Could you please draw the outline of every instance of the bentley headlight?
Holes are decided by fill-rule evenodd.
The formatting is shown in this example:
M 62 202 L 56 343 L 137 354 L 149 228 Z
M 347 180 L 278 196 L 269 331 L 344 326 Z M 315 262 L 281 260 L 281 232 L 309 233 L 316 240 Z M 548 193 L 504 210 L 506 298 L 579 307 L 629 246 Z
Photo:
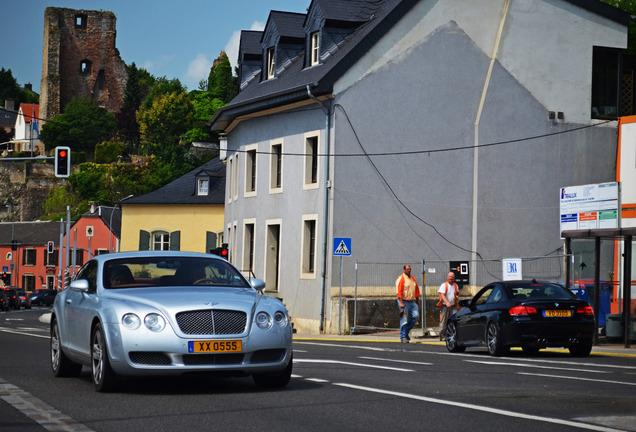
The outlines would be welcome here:
M 128 313 L 124 315 L 123 316 L 121 321 L 123 325 L 123 326 L 131 330 L 135 330 L 140 327 L 141 321 L 139 317 L 136 314 L 132 313 Z
M 161 315 L 154 313 L 149 313 L 144 319 L 144 323 L 147 328 L 151 331 L 155 332 L 159 332 L 164 329 L 166 324 L 164 319 Z
M 284 312 L 280 311 L 277 311 L 274 316 L 274 322 L 278 325 L 282 327 L 286 326 L 288 321 L 287 316 Z
M 271 315 L 266 312 L 263 311 L 258 313 L 257 314 L 255 318 L 257 326 L 262 329 L 267 329 L 271 328 L 272 324 L 272 319 Z

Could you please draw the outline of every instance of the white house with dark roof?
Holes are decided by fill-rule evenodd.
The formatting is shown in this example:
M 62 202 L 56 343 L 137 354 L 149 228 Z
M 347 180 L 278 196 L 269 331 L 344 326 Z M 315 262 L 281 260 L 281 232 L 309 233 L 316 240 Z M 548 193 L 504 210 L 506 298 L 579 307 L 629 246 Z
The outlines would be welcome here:
M 211 129 L 222 132 L 221 153 L 227 164 L 224 237 L 228 239 L 232 261 L 241 268 L 248 265 L 289 308 L 295 327 L 302 332 L 339 331 L 340 257 L 333 255 L 333 238 L 351 238 L 351 256 L 343 258 L 342 293 L 390 300 L 396 295 L 393 283 L 405 263 L 463 261 L 473 263 L 500 257 L 542 257 L 562 253 L 558 191 L 563 186 L 608 182 L 616 180 L 616 118 L 620 113 L 619 74 L 622 51 L 626 46 L 630 15 L 596 0 L 490 0 L 486 1 L 370 0 L 312 0 L 305 16 L 272 11 L 261 36 L 259 60 L 254 33 L 242 33 L 240 93 L 210 120 Z M 361 284 L 355 277 L 355 262 L 394 263 L 378 284 Z M 437 273 L 429 272 L 426 284 L 439 286 L 448 270 L 441 267 Z M 491 281 L 472 279 L 471 287 Z M 260 74 L 254 69 L 260 60 Z

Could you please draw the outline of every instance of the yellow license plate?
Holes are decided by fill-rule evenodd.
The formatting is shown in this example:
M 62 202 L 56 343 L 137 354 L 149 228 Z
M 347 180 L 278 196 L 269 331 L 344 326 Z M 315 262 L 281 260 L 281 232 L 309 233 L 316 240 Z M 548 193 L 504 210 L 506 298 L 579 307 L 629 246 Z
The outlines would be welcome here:
M 547 317 L 570 317 L 571 315 L 571 311 L 569 310 L 545 310 L 544 312 L 544 316 Z
M 238 340 L 230 340 L 226 341 L 188 341 L 188 353 L 208 353 L 231 352 L 242 352 L 242 341 Z

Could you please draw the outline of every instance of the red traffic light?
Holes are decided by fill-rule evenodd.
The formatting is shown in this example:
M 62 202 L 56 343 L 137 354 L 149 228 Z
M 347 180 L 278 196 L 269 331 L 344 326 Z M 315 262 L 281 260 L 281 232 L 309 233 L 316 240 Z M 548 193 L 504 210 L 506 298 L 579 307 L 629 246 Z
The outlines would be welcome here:
M 55 161 L 54 165 L 55 176 L 59 178 L 69 178 L 71 171 L 71 159 L 70 157 L 71 151 L 70 147 L 63 146 L 61 147 L 55 147 Z

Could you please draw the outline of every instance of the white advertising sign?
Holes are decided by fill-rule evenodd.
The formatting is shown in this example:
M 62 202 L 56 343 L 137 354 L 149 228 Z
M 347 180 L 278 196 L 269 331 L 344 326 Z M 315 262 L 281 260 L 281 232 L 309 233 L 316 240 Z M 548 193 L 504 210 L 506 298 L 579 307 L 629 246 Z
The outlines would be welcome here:
M 502 280 L 506 281 L 511 280 L 522 280 L 522 260 L 519 258 L 508 258 L 502 260 L 502 271 L 503 275 Z
M 606 228 L 619 228 L 619 182 L 613 182 L 608 183 L 574 186 L 560 188 L 560 223 L 561 231 L 568 230 Z

